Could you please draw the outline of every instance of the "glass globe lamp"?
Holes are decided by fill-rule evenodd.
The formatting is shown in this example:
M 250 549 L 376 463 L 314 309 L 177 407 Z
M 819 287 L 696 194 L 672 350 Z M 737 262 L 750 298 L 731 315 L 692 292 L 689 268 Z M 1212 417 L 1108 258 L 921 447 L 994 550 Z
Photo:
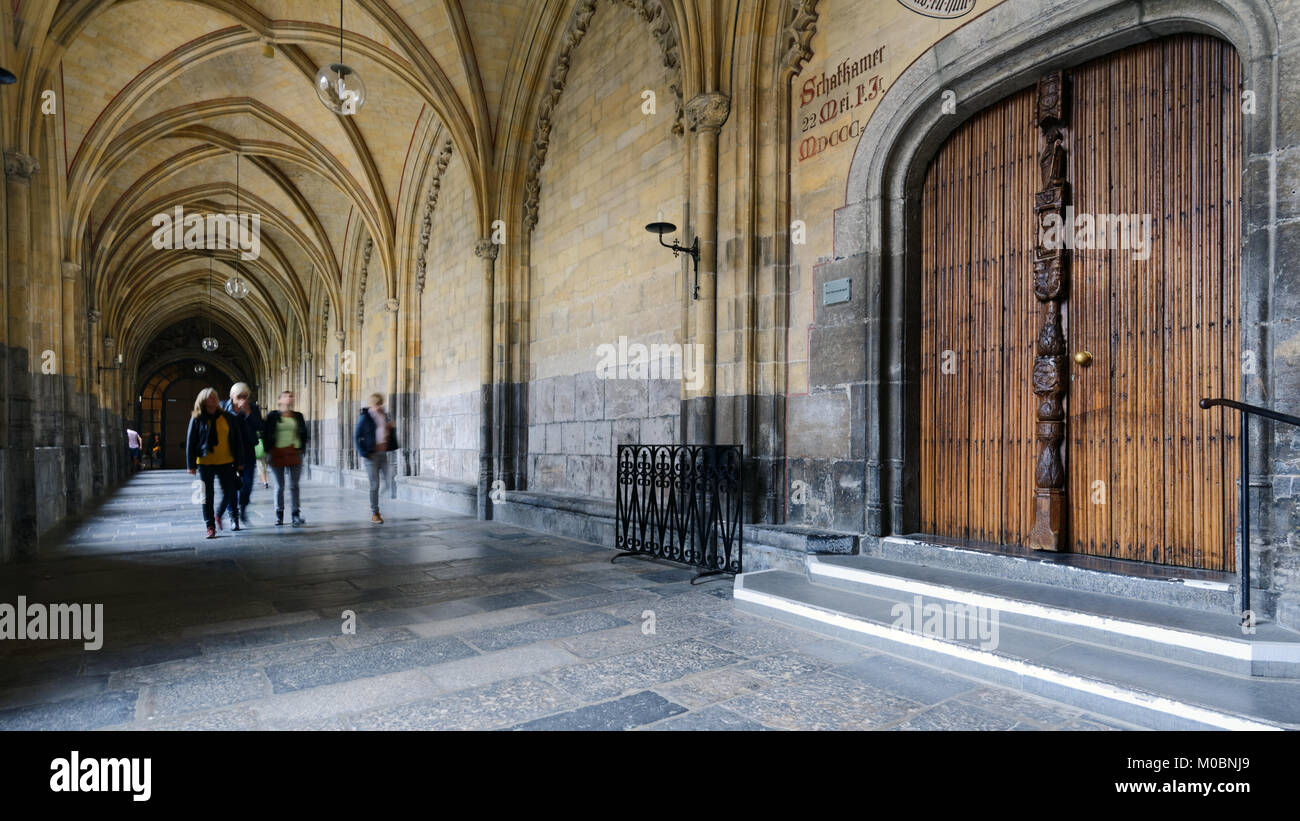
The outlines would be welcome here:
M 235 299 L 239 300 L 245 298 L 249 292 L 249 288 L 246 281 L 240 275 L 235 275 L 228 279 L 225 284 L 225 289 L 228 294 Z
M 323 65 L 317 73 L 315 81 L 316 91 L 321 102 L 334 113 L 340 115 L 351 115 L 356 113 L 365 102 L 365 87 L 358 73 L 352 68 L 340 62 Z

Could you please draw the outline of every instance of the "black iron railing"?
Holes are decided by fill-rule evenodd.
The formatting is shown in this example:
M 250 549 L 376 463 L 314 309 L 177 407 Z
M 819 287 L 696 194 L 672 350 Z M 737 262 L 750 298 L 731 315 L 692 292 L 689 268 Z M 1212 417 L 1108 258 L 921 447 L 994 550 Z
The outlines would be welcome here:
M 691 583 L 709 575 L 741 573 L 743 536 L 743 462 L 741 446 L 643 445 L 618 445 L 617 478 L 616 547 L 622 552 L 617 556 L 645 555 L 702 568 Z
M 1240 411 L 1240 474 L 1239 513 L 1241 532 L 1241 616 L 1244 621 L 1250 619 L 1250 525 L 1251 521 L 1249 498 L 1250 479 L 1249 468 L 1249 423 L 1252 415 L 1300 427 L 1300 418 L 1261 407 L 1223 398 L 1203 398 L 1198 405 L 1207 410 L 1218 405 Z

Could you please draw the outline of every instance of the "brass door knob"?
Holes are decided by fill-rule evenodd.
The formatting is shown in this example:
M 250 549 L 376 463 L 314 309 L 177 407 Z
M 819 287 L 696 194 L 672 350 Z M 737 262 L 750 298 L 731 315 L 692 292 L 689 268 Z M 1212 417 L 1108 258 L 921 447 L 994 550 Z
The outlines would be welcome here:
M 1093 362 L 1093 355 L 1087 351 L 1079 351 L 1074 354 L 1073 359 L 1079 365 L 1083 367 L 1087 367 Z

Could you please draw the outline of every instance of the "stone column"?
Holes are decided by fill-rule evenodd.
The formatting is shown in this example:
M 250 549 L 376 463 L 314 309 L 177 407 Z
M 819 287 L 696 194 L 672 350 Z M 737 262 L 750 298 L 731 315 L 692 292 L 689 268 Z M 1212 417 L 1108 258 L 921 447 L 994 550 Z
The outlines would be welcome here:
M 699 295 L 694 304 L 695 343 L 703 346 L 703 377 L 700 389 L 688 399 L 687 428 L 683 433 L 686 443 L 714 444 L 716 436 L 716 308 L 718 165 L 718 134 L 729 113 L 729 98 L 721 93 L 710 92 L 698 95 L 686 103 L 684 111 L 689 128 L 696 135 L 694 143 L 695 151 L 693 189 L 691 198 L 693 230 L 699 242 Z
M 475 244 L 475 255 L 483 261 L 482 295 L 481 299 L 482 313 L 480 325 L 480 383 L 481 387 L 480 408 L 480 447 L 476 513 L 478 519 L 491 519 L 490 495 L 492 483 L 492 451 L 494 346 L 494 264 L 499 248 L 488 238 L 482 238 Z
M 30 224 L 30 181 L 40 167 L 32 156 L 20 152 L 5 150 L 4 167 L 6 180 L 8 265 L 6 286 L 8 321 L 7 358 L 8 396 L 4 499 L 7 528 L 7 554 L 28 556 L 35 554 L 37 534 L 34 435 L 32 420 L 32 389 L 29 351 L 30 337 L 30 261 L 31 247 Z
M 401 351 L 398 346 L 399 340 L 399 299 L 389 298 L 384 301 L 384 312 L 385 330 L 391 350 L 387 394 L 390 403 L 389 412 L 397 425 L 401 453 L 405 451 L 405 437 L 408 431 L 405 414 L 406 406 L 404 396 L 398 393 L 398 387 Z M 394 453 L 389 453 L 386 458 L 390 461 L 391 474 L 390 489 L 392 498 L 396 498 L 396 479 L 400 476 L 407 475 L 401 457 Z
M 77 397 L 78 389 L 76 348 L 78 312 L 78 288 L 81 271 L 81 265 L 65 259 L 61 264 L 62 308 L 62 350 L 58 351 L 56 360 L 63 388 L 62 429 L 62 441 L 64 453 L 64 479 L 66 499 L 66 514 L 71 515 L 80 509 L 82 502 L 80 490 L 80 417 Z
M 99 386 L 98 371 L 94 369 L 98 360 L 92 353 L 96 344 L 98 326 L 102 318 L 102 312 L 92 308 L 87 311 L 88 331 L 88 340 L 86 346 L 88 369 L 87 394 L 89 398 L 88 417 L 88 442 L 92 473 L 92 495 L 97 497 L 102 494 L 106 486 L 102 444 L 103 440 L 101 400 L 103 393 Z

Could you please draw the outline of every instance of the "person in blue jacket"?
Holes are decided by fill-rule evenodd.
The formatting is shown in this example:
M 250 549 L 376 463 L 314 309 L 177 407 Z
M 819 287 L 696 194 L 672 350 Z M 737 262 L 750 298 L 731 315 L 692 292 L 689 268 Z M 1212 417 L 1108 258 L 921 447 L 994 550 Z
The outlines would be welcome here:
M 221 402 L 222 409 L 235 415 L 242 424 L 241 441 L 244 450 L 239 460 L 244 467 L 240 472 L 241 483 L 238 510 L 231 508 L 232 517 L 240 515 L 244 524 L 248 524 L 247 508 L 250 500 L 256 471 L 256 445 L 259 440 L 263 425 L 263 418 L 259 407 L 250 399 L 251 389 L 247 383 L 238 382 L 230 389 L 230 399 Z M 220 521 L 226 510 L 225 501 L 216 511 L 216 517 Z
M 370 502 L 372 510 L 372 523 L 383 523 L 378 501 L 380 479 L 386 475 L 389 487 L 393 488 L 393 476 L 388 454 L 397 448 L 395 429 L 388 417 L 383 405 L 383 395 L 376 393 L 369 397 L 368 406 L 361 409 L 354 432 L 354 442 L 358 453 L 365 461 L 369 478 Z

